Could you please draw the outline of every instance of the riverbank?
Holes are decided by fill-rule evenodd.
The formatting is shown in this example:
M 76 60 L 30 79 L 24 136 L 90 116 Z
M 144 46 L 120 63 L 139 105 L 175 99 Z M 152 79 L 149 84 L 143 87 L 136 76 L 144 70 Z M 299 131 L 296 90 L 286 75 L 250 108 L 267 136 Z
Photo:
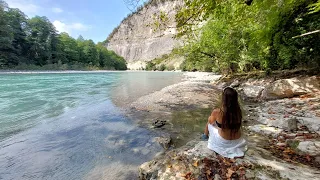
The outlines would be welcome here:
M 131 104 L 131 109 L 139 112 L 142 116 L 142 125 L 165 133 L 160 142 L 168 151 L 149 162 L 143 164 L 140 168 L 140 179 L 147 179 L 214 179 L 237 177 L 241 179 L 286 179 L 317 179 L 320 166 L 320 141 L 319 137 L 320 117 L 320 82 L 318 76 L 296 76 L 285 79 L 269 78 L 253 78 L 224 80 L 217 75 L 203 73 L 186 73 L 184 82 L 167 87 L 162 90 L 141 98 Z M 193 111 L 197 109 L 207 109 L 207 111 L 200 111 L 192 116 L 200 115 L 202 124 L 196 120 L 186 123 L 193 127 L 192 123 L 204 126 L 207 117 L 213 107 L 217 106 L 221 90 L 224 86 L 234 86 L 239 92 L 244 102 L 244 110 L 246 115 L 244 119 L 244 133 L 248 140 L 248 151 L 244 159 L 230 160 L 221 157 L 208 150 L 205 142 L 199 141 L 199 135 L 203 127 L 199 127 L 197 134 L 193 132 L 194 128 L 189 132 L 189 136 L 180 144 L 176 134 L 182 133 L 184 137 L 186 133 L 182 130 L 187 127 L 180 128 L 178 123 L 174 124 L 174 111 Z M 171 137 L 173 141 L 173 145 L 180 148 L 173 148 L 169 146 Z M 184 122 L 183 117 L 179 117 L 180 123 Z

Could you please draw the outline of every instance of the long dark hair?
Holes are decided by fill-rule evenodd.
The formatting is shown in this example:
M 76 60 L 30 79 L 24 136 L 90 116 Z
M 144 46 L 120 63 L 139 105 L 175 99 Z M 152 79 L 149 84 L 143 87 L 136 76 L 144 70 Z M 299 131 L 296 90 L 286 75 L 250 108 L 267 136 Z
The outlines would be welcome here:
M 222 121 L 222 129 L 227 129 L 231 131 L 231 136 L 232 136 L 239 131 L 241 126 L 242 120 L 242 114 L 240 106 L 238 100 L 238 94 L 236 90 L 230 87 L 228 87 L 223 90 L 222 99 L 221 113 Z

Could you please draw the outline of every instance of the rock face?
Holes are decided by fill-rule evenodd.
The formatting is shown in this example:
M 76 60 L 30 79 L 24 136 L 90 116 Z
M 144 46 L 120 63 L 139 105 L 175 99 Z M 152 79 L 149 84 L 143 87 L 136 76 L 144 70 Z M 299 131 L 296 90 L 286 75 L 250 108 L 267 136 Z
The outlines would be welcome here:
M 142 62 L 149 61 L 162 56 L 162 55 L 170 53 L 174 47 L 178 46 L 182 43 L 173 37 L 176 35 L 175 21 L 175 16 L 177 11 L 182 4 L 182 0 L 164 0 L 156 0 L 144 7 L 139 11 L 130 16 L 123 21 L 113 35 L 109 38 L 109 42 L 107 42 L 106 46 L 109 50 L 113 50 L 115 52 L 119 55 L 125 58 L 128 63 L 128 68 L 137 69 Z M 166 27 L 156 30 L 154 23 L 157 22 L 160 14 L 165 14 L 167 20 L 165 21 Z

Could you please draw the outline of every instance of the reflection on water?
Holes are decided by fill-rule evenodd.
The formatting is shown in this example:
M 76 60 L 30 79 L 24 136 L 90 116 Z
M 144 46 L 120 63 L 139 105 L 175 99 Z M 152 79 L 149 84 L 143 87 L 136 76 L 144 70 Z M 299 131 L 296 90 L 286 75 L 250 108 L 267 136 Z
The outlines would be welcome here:
M 116 86 L 111 90 L 112 94 L 111 99 L 115 105 L 123 107 L 128 105 L 138 99 L 138 98 L 156 91 L 158 91 L 167 86 L 180 82 L 182 79 L 182 74 L 175 72 L 148 72 L 150 73 L 142 72 L 127 72 L 127 74 L 122 76 L 119 79 Z

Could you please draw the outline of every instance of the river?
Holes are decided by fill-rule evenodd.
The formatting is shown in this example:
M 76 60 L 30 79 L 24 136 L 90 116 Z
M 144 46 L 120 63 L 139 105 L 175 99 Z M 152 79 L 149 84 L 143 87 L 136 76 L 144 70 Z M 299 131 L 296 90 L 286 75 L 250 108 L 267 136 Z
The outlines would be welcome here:
M 182 74 L 171 72 L 53 72 L 46 73 L 0 73 L 0 179 L 114 179 L 136 179 L 137 167 L 142 163 L 151 159 L 161 148 L 154 140 L 154 134 L 148 130 L 139 127 L 127 117 L 123 110 L 126 106 L 140 97 L 161 89 L 164 87 L 181 81 Z

